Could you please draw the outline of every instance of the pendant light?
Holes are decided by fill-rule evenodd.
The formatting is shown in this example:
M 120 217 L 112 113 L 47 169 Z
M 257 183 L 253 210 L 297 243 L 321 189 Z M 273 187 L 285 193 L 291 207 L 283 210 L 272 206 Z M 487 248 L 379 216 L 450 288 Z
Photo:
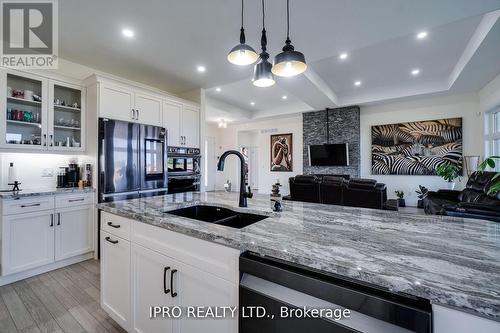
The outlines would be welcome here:
M 304 54 L 300 52 L 294 50 L 294 47 L 291 43 L 289 35 L 289 0 L 287 0 L 287 38 L 285 42 L 285 46 L 283 47 L 282 52 L 275 56 L 272 71 L 275 75 L 285 77 L 289 77 L 297 75 L 302 73 L 306 70 L 307 66 L 305 59 Z
M 241 0 L 241 19 L 240 40 L 240 44 L 239 44 L 232 48 L 227 57 L 228 61 L 233 64 L 242 66 L 251 64 L 255 62 L 258 58 L 258 54 L 256 53 L 254 49 L 245 43 L 245 35 L 243 25 L 244 1 L 245 0 Z
M 268 87 L 274 85 L 275 83 L 273 74 L 271 70 L 272 66 L 268 61 L 269 55 L 266 51 L 267 44 L 267 40 L 265 26 L 265 7 L 264 0 L 262 0 L 262 17 L 263 27 L 261 39 L 261 45 L 262 51 L 259 57 L 260 58 L 259 62 L 255 65 L 254 69 L 253 84 L 258 87 Z

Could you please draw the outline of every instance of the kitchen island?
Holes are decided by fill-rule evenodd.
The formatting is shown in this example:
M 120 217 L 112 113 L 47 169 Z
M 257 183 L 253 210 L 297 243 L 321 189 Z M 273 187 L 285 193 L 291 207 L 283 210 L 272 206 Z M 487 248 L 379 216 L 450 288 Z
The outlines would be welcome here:
M 237 208 L 238 198 L 237 193 L 209 192 L 205 193 L 187 193 L 99 204 L 98 208 L 105 212 L 232 248 L 241 252 L 251 251 L 325 272 L 333 273 L 397 293 L 412 295 L 430 300 L 433 304 L 455 309 L 496 322 L 500 321 L 500 225 L 493 222 L 437 216 L 423 216 L 367 209 L 287 201 L 283 202 L 283 212 L 273 213 L 270 208 L 269 195 L 257 195 L 248 201 L 248 208 Z M 267 215 L 270 217 L 242 229 L 231 228 L 171 215 L 167 211 L 196 204 L 217 206 L 237 211 Z

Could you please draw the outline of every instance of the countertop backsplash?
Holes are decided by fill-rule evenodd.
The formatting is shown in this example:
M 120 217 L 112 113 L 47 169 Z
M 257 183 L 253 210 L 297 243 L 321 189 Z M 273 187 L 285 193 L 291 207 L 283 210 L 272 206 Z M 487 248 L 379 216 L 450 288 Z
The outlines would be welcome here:
M 9 189 L 12 187 L 8 185 L 8 173 L 9 163 L 13 162 L 16 169 L 17 178 L 21 182 L 20 189 L 32 190 L 39 188 L 55 188 L 57 184 L 57 174 L 60 166 L 67 166 L 70 159 L 76 158 L 79 165 L 83 163 L 90 163 L 85 155 L 63 154 L 35 153 L 6 153 L 2 152 L 0 155 L 0 189 Z

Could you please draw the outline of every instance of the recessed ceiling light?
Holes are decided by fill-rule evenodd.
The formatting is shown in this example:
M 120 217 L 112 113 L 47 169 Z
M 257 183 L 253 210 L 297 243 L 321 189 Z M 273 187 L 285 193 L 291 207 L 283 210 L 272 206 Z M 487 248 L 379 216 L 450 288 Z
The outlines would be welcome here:
M 199 65 L 201 66 L 197 66 L 197 71 L 202 73 L 206 71 L 206 70 L 205 66 Z
M 221 92 L 221 88 L 219 87 L 218 86 L 215 90 L 217 91 L 215 92 Z
M 415 76 L 419 74 L 420 72 L 420 70 L 418 69 L 413 69 L 411 72 L 412 75 Z
M 250 101 L 250 105 L 254 106 L 255 104 L 256 103 L 252 101 L 251 103 Z
M 339 59 L 344 60 L 348 58 L 348 54 L 346 53 L 342 53 L 339 55 Z
M 428 33 L 425 31 L 421 31 L 423 32 L 419 32 L 416 37 L 418 38 L 416 39 L 425 39 L 427 37 Z
M 129 38 L 133 38 L 135 34 L 133 30 L 127 28 L 123 28 L 125 29 L 122 29 L 122 33 L 125 37 Z
M 355 86 L 359 86 L 363 83 L 360 81 L 355 81 L 354 84 Z
M 284 94 L 282 97 L 283 100 L 286 100 L 287 98 L 286 94 L 285 96 Z

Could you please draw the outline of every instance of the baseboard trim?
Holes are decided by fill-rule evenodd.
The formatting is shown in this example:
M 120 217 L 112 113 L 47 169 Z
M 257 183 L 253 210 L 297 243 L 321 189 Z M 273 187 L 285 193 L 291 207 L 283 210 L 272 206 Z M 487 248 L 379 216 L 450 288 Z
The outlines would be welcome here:
M 90 252 L 85 254 L 76 256 L 46 265 L 20 272 L 9 275 L 4 276 L 0 276 L 0 286 L 8 284 L 21 280 L 44 273 L 64 267 L 70 265 L 93 258 L 94 258 L 94 252 Z

